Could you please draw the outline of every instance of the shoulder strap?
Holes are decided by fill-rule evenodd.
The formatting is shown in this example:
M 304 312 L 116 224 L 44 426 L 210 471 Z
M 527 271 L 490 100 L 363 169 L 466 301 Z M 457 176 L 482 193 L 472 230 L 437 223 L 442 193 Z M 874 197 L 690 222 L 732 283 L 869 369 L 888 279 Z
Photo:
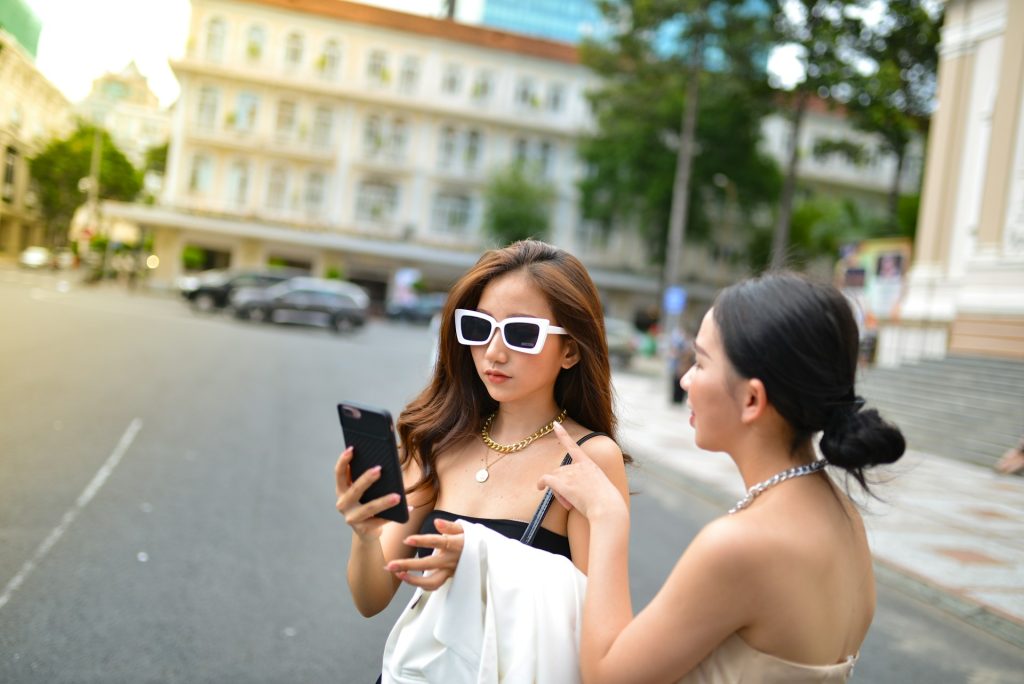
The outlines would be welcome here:
M 545 491 L 544 496 L 531 521 L 520 540 L 524 544 L 532 546 L 537 531 L 540 526 L 542 521 L 546 514 L 553 499 L 553 493 L 550 488 Z M 592 438 L 599 436 L 607 436 L 605 433 L 593 431 L 582 437 L 577 441 L 577 445 L 581 445 Z M 560 465 L 563 466 L 570 464 L 572 461 L 571 455 L 567 452 Z

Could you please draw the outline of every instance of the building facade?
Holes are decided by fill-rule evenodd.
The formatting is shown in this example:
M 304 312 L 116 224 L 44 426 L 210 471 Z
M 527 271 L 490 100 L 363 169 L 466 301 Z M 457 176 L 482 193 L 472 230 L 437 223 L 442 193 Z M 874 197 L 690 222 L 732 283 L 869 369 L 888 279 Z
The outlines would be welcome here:
M 31 183 L 28 160 L 38 152 L 49 138 L 66 136 L 73 126 L 72 104 L 36 68 L 29 52 L 10 34 L 0 29 L 0 257 L 14 257 L 26 246 L 45 243 L 46 236 Z
M 114 142 L 136 168 L 143 168 L 146 151 L 167 142 L 170 125 L 170 113 L 160 107 L 157 97 L 150 89 L 147 80 L 139 71 L 135 63 L 131 63 L 118 73 L 109 73 L 95 80 L 89 95 L 77 107 L 79 114 L 88 121 L 97 123 L 109 132 Z
M 594 0 L 460 0 L 456 6 L 455 20 L 465 23 L 485 26 L 515 33 L 575 44 L 600 30 L 602 18 Z
M 913 266 L 899 321 L 891 322 L 879 330 L 878 362 L 888 364 L 954 353 L 1024 358 L 1024 3 L 1013 0 L 950 0 L 946 5 L 940 45 L 938 105 L 928 143 Z
M 335 270 L 368 287 L 377 300 L 383 299 L 397 269 L 419 268 L 428 287 L 445 288 L 493 244 L 483 231 L 483 190 L 490 172 L 520 161 L 555 192 L 548 239 L 583 257 L 613 309 L 658 291 L 639 241 L 630 236 L 603 236 L 579 218 L 576 182 L 582 170 L 574 154 L 576 137 L 591 124 L 584 92 L 593 82 L 573 46 L 352 3 L 309 0 L 194 0 L 187 54 L 172 65 L 182 87 L 174 110 L 163 195 L 157 207 L 108 203 L 103 208 L 109 217 L 133 220 L 152 235 L 160 265 L 152 275 L 153 284 L 170 285 L 182 272 L 182 250 L 203 250 L 205 267 L 260 267 L 273 263 L 305 269 L 319 276 Z
M 852 198 L 871 215 L 885 216 L 888 195 L 896 170 L 896 157 L 883 151 L 880 136 L 856 130 L 841 107 L 830 108 L 827 102 L 816 98 L 810 98 L 798 142 L 799 157 L 797 170 L 801 193 L 822 194 Z M 784 169 L 788 163 L 788 150 L 793 128 L 788 113 L 783 111 L 766 116 L 762 123 L 762 148 Z M 916 194 L 920 189 L 923 160 L 923 146 L 919 138 L 909 144 L 899 182 L 900 194 Z M 822 155 L 814 154 L 817 147 L 828 141 L 847 141 L 860 147 L 865 153 L 865 159 L 855 162 L 839 154 Z

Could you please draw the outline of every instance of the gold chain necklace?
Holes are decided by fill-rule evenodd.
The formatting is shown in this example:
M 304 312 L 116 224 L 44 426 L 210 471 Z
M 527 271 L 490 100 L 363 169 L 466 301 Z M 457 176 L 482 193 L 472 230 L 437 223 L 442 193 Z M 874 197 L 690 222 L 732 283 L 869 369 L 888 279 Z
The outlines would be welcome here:
M 548 423 L 529 436 L 511 444 L 499 444 L 492 439 L 489 432 L 491 424 L 496 416 L 496 412 L 487 417 L 481 430 L 481 438 L 489 450 L 495 451 L 501 454 L 492 464 L 488 462 L 487 454 L 484 455 L 484 467 L 477 471 L 475 477 L 476 481 L 481 484 L 487 481 L 489 477 L 489 468 L 494 465 L 507 455 L 524 449 L 535 441 L 551 432 L 556 424 L 562 423 L 568 413 L 563 408 L 560 413 Z

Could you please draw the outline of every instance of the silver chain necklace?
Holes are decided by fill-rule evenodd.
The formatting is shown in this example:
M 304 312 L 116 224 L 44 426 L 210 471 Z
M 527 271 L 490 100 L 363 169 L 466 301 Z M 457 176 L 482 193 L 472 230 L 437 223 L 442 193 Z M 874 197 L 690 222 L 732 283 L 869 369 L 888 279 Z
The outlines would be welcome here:
M 727 512 L 733 514 L 748 507 L 754 499 L 766 490 L 787 480 L 815 473 L 823 469 L 826 464 L 826 460 L 820 459 L 812 463 L 794 467 L 778 473 L 770 478 L 752 486 L 748 489 L 747 494 Z

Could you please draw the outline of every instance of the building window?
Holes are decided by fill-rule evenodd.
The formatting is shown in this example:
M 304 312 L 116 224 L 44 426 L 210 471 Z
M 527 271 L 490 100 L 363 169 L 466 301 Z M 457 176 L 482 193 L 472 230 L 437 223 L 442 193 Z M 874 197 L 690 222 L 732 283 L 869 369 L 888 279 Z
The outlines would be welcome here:
M 249 28 L 246 46 L 246 55 L 247 59 L 253 62 L 257 62 L 262 59 L 265 47 L 266 39 L 266 32 L 262 26 L 254 25 Z
M 403 159 L 405 155 L 405 151 L 408 134 L 408 128 L 406 122 L 401 118 L 395 118 L 392 120 L 389 151 L 389 156 L 396 161 Z
M 226 33 L 226 25 L 223 19 L 219 18 L 213 18 L 207 26 L 205 49 L 205 55 L 208 60 L 218 62 L 223 61 Z
M 247 162 L 239 160 L 233 163 L 229 170 L 227 189 L 228 194 L 227 199 L 229 205 L 236 207 L 243 207 L 246 203 L 248 194 L 249 178 L 249 166 Z
M 7 147 L 4 166 L 2 196 L 3 200 L 9 202 L 13 202 L 14 192 L 16 185 L 16 170 L 18 151 L 12 147 Z
M 397 187 L 390 183 L 375 181 L 364 181 L 359 188 L 356 206 L 356 219 L 377 224 L 386 224 L 394 220 L 398 206 L 399 192 Z
M 380 50 L 374 50 L 370 53 L 367 65 L 367 77 L 371 84 L 386 85 L 390 80 L 390 75 L 387 64 L 387 56 L 385 52 Z
M 236 103 L 236 110 L 234 114 L 234 128 L 241 132 L 246 132 L 250 131 L 255 127 L 258 112 L 259 98 L 256 94 L 243 92 L 238 95 Z
M 418 85 L 419 73 L 419 60 L 417 56 L 407 55 L 403 59 L 400 75 L 399 85 L 400 91 L 406 94 L 410 94 L 414 93 Z
M 548 87 L 546 104 L 547 110 L 553 113 L 560 112 L 563 106 L 565 98 L 565 90 L 563 85 L 559 84 L 552 84 Z
M 292 69 L 300 67 L 302 62 L 304 46 L 302 36 L 297 33 L 290 33 L 286 39 L 285 52 L 285 64 L 287 68 Z
M 288 174 L 286 169 L 280 166 L 276 166 L 271 169 L 269 176 L 267 190 L 266 204 L 268 208 L 276 210 L 282 210 L 285 206 L 285 199 L 287 195 Z
M 514 147 L 514 159 L 516 163 L 523 164 L 527 162 L 529 157 L 528 148 L 528 141 L 522 137 L 515 140 Z
M 199 98 L 197 116 L 197 124 L 199 128 L 208 129 L 214 129 L 216 126 L 216 120 L 219 103 L 219 92 L 217 88 L 206 86 L 201 88 Z
M 552 144 L 546 140 L 540 143 L 538 158 L 538 165 L 541 174 L 546 177 L 550 176 L 554 163 L 554 148 Z
M 453 167 L 455 162 L 457 147 L 456 131 L 452 126 L 447 126 L 441 129 L 438 163 L 439 168 L 445 169 L 449 169 Z
M 479 131 L 474 129 L 469 131 L 466 136 L 466 143 L 464 156 L 465 158 L 465 165 L 467 170 L 475 170 L 479 164 L 481 156 L 482 140 L 482 135 Z
M 331 143 L 333 118 L 333 111 L 328 105 L 320 105 L 315 109 L 312 138 L 312 142 L 316 146 L 328 147 Z
M 325 183 L 325 177 L 323 173 L 319 171 L 311 171 L 307 178 L 305 198 L 305 207 L 308 214 L 317 215 L 321 213 L 323 206 Z
M 296 106 L 295 102 L 287 100 L 280 100 L 278 103 L 275 127 L 275 130 L 278 137 L 284 139 L 290 138 L 294 132 L 296 121 Z
M 462 236 L 466 234 L 470 223 L 472 208 L 471 198 L 463 194 L 441 192 L 435 196 L 434 207 L 432 219 L 433 230 L 438 233 Z
M 330 80 L 334 80 L 339 76 L 341 63 L 341 52 L 340 47 L 337 41 L 332 39 L 327 41 L 325 44 L 323 53 L 318 64 L 319 69 L 323 77 Z
M 203 154 L 195 154 L 192 158 L 191 166 L 189 176 L 189 183 L 188 188 L 190 193 L 205 193 L 209 191 L 212 180 L 212 163 L 209 157 Z
M 441 88 L 444 93 L 452 95 L 458 94 L 461 86 L 461 67 L 456 64 L 449 64 L 445 66 L 442 76 Z
M 487 71 L 480 71 L 476 76 L 471 89 L 471 96 L 474 101 L 478 103 L 486 102 L 490 97 L 493 90 L 493 74 Z
M 531 108 L 535 108 L 538 103 L 533 82 L 528 78 L 524 77 L 519 79 L 516 87 L 515 96 L 516 104 L 521 107 Z
M 364 134 L 363 136 L 364 154 L 369 157 L 373 157 L 382 150 L 384 142 L 382 122 L 380 117 L 376 115 L 372 115 L 366 118 L 364 125 Z

